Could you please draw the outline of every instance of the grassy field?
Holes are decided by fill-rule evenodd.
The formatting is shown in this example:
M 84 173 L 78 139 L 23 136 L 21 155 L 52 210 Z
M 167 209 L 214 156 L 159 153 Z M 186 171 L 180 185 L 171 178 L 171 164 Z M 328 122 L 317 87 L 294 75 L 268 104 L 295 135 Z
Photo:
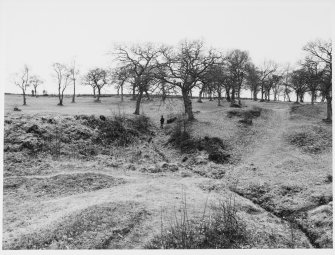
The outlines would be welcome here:
M 141 114 L 147 117 L 137 118 L 132 114 L 136 103 L 126 96 L 124 103 L 117 97 L 102 98 L 102 103 L 95 103 L 91 97 L 78 97 L 75 104 L 71 103 L 71 98 L 65 98 L 63 106 L 57 106 L 57 97 L 27 97 L 28 106 L 22 106 L 21 96 L 11 95 L 5 97 L 4 158 L 3 249 L 119 249 L 177 247 L 171 237 L 171 230 L 176 228 L 176 222 L 184 226 L 186 231 L 196 236 L 200 228 L 195 225 L 211 215 L 219 215 L 218 203 L 231 200 L 234 204 L 224 204 L 233 214 L 241 233 L 239 237 L 231 236 L 235 241 L 214 247 L 253 248 L 332 248 L 333 217 L 332 188 L 332 126 L 321 121 L 325 116 L 326 104 L 303 105 L 281 102 L 257 102 L 244 100 L 242 109 L 230 108 L 226 101 L 219 108 L 216 101 L 192 102 L 196 120 L 185 127 L 193 140 L 188 141 L 192 146 L 188 152 L 170 141 L 177 123 L 167 124 L 163 129 L 158 128 L 161 114 L 167 119 L 182 113 L 183 105 L 181 99 L 168 99 L 164 104 L 157 98 L 153 100 L 143 100 Z M 214 160 L 218 151 L 226 156 L 222 163 Z M 199 243 L 200 247 L 211 247 L 206 240 L 196 241 L 192 243 Z M 107 122 L 100 120 L 99 115 L 105 115 Z M 218 217 L 215 222 L 212 226 L 222 223 Z M 22 111 L 12 111 L 17 105 Z M 163 237 L 170 242 L 159 242 Z

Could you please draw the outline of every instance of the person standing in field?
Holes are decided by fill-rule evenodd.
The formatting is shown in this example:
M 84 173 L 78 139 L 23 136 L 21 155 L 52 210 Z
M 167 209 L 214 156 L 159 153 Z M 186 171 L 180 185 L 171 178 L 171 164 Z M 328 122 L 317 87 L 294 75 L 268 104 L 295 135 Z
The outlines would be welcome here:
M 160 121 L 161 124 L 161 128 L 163 128 L 164 122 L 165 120 L 162 114 Z

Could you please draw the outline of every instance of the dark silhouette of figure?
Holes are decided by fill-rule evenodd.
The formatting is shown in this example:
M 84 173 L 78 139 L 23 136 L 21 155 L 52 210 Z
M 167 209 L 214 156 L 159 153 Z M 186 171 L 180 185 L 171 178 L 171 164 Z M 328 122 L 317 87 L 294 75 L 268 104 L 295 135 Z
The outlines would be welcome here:
M 160 121 L 161 124 L 161 128 L 163 128 L 164 122 L 165 120 L 162 114 Z

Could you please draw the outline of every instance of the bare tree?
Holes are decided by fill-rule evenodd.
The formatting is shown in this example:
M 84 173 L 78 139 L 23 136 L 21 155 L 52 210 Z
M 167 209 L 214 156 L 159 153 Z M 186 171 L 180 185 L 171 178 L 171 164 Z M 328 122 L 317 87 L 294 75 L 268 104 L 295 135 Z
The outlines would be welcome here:
M 308 57 L 310 62 L 318 63 L 323 69 L 323 74 L 320 80 L 321 82 L 320 91 L 325 95 L 327 102 L 327 116 L 326 120 L 330 122 L 332 121 L 332 44 L 331 40 L 324 41 L 322 40 L 318 40 L 311 42 L 307 43 L 302 49 L 308 53 Z
M 71 79 L 71 75 L 66 65 L 59 63 L 55 63 L 52 65 L 56 74 L 56 78 L 58 83 L 58 95 L 59 101 L 58 105 L 61 106 L 63 106 L 64 91 L 70 83 Z
M 268 82 L 269 86 L 267 89 L 268 101 L 270 101 L 270 90 L 274 91 L 273 92 L 274 101 L 278 100 L 277 99 L 277 97 L 280 91 L 280 87 L 281 83 L 283 77 L 282 76 L 277 74 L 272 74 L 274 75 L 271 75 Z
M 88 71 L 84 78 L 84 84 L 92 85 L 91 86 L 95 89 L 96 87 L 98 94 L 98 96 L 95 102 L 100 102 L 101 93 L 101 89 L 106 85 L 109 84 L 109 75 L 107 71 L 101 68 L 96 68 Z
M 130 47 L 124 45 L 120 45 L 116 47 L 113 53 L 116 57 L 115 61 L 118 61 L 120 67 L 122 67 L 127 70 L 129 76 L 132 77 L 133 95 L 135 94 L 135 90 L 137 89 L 138 93 L 136 101 L 136 108 L 134 114 L 139 115 L 140 113 L 140 106 L 143 94 L 143 93 L 147 93 L 154 80 L 156 79 L 155 69 L 157 69 L 157 59 L 159 55 L 160 49 L 149 43 L 142 45 L 138 45 Z
M 192 89 L 199 85 L 201 78 L 209 67 L 214 64 L 216 59 L 218 58 L 212 50 L 205 52 L 204 47 L 204 41 L 194 40 L 196 41 L 185 41 L 181 42 L 177 50 L 175 50 L 171 47 L 167 47 L 162 50 L 162 61 L 160 67 L 168 71 L 160 78 L 167 83 L 179 88 L 182 94 L 185 110 L 189 120 L 193 120 L 194 116 L 192 110 L 192 102 L 190 96 Z
M 242 84 L 246 76 L 247 67 L 249 63 L 250 59 L 249 55 L 246 51 L 242 51 L 237 49 L 232 51 L 228 54 L 228 66 L 230 74 L 230 79 L 232 84 L 231 101 L 231 105 L 235 104 L 235 98 L 236 92 L 238 99 L 238 103 L 241 104 L 240 99 L 240 94 L 242 86 Z
M 73 85 L 73 90 L 72 103 L 75 103 L 76 89 L 76 81 L 79 74 L 79 71 L 76 66 L 76 62 L 74 60 L 73 63 L 71 67 L 69 69 L 69 73 L 70 71 L 71 78 Z
M 203 87 L 203 91 L 207 91 L 209 94 L 211 99 L 211 94 L 215 92 L 216 92 L 218 101 L 218 106 L 221 106 L 222 95 L 222 91 L 225 87 L 226 84 L 230 82 L 230 78 L 229 74 L 228 65 L 226 59 L 227 58 L 221 57 L 222 58 L 218 59 L 216 63 L 209 67 L 205 73 L 204 78 L 202 78 L 202 82 L 207 85 Z
M 260 73 L 261 94 L 261 101 L 264 101 L 265 85 L 268 84 L 268 77 L 277 70 L 278 66 L 275 62 L 271 61 L 264 61 L 263 65 L 259 67 Z
M 124 89 L 124 85 L 130 78 L 129 72 L 128 72 L 130 67 L 124 66 L 120 66 L 122 67 L 115 68 L 115 69 L 111 71 L 112 75 L 112 79 L 116 84 L 116 88 L 119 96 L 120 89 L 121 91 L 121 100 L 123 103 L 124 99 L 124 92 L 123 94 Z
M 322 78 L 324 70 L 320 68 L 320 63 L 318 62 L 312 61 L 308 58 L 307 57 L 304 63 L 302 63 L 302 67 L 305 69 L 306 77 L 306 82 L 308 87 L 308 91 L 311 95 L 311 104 L 313 105 L 317 95 L 317 91 L 321 89 Z
M 29 80 L 29 83 L 33 86 L 34 90 L 33 90 L 34 92 L 34 94 L 37 98 L 37 87 L 42 84 L 43 84 L 43 81 L 36 75 L 32 75 Z
M 308 87 L 307 88 L 306 77 L 306 73 L 304 69 L 300 69 L 293 71 L 291 74 L 291 81 L 290 85 L 293 90 L 295 91 L 296 95 L 296 103 L 298 103 L 300 97 L 300 101 L 302 101 L 304 93 L 307 91 Z
M 254 101 L 257 101 L 257 95 L 260 89 L 260 73 L 256 66 L 253 64 L 251 63 L 246 66 L 247 73 L 246 78 L 246 85 L 251 91 L 252 96 Z
M 283 83 L 284 89 L 283 87 L 284 97 L 284 101 L 286 101 L 286 97 L 290 103 L 291 102 L 290 95 L 290 94 L 292 91 L 290 88 L 290 84 L 291 68 L 289 64 L 288 64 L 284 67 L 283 74 Z
M 29 83 L 30 78 L 29 73 L 29 67 L 26 65 L 25 65 L 22 71 L 18 73 L 15 74 L 14 79 L 14 84 L 19 87 L 22 91 L 23 99 L 23 105 L 26 105 L 26 93 L 27 87 L 31 86 L 30 85 L 30 81 Z

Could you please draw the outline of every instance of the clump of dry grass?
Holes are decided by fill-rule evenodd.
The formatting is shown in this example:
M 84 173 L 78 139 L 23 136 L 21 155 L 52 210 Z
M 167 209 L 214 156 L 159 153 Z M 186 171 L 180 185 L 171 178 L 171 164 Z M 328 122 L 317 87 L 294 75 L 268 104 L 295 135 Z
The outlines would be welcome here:
M 32 233 L 23 235 L 18 237 L 13 241 L 4 245 L 4 249 L 97 249 L 118 248 L 119 243 L 146 217 L 147 213 L 141 204 L 133 202 L 126 202 L 122 203 L 109 203 L 91 206 L 87 208 L 69 215 L 58 222 L 53 224 L 44 229 L 40 229 Z
M 206 204 L 201 217 L 198 219 L 190 219 L 188 216 L 188 210 L 186 196 L 184 196 L 179 214 L 175 212 L 174 219 L 171 221 L 169 226 L 163 229 L 163 219 L 161 234 L 154 237 L 152 241 L 145 246 L 145 248 L 152 249 L 156 249 L 160 248 L 167 249 L 209 249 L 232 248 L 241 248 L 247 246 L 250 240 L 250 233 L 246 230 L 246 226 L 242 220 L 237 215 L 237 211 L 234 198 L 231 197 L 226 200 L 220 200 L 218 204 L 213 204 L 210 208 L 209 214 L 206 213 L 207 207 Z
M 331 130 L 329 130 L 320 126 L 316 126 L 304 126 L 297 130 L 292 131 L 286 135 L 286 139 L 292 144 L 300 148 L 307 153 L 317 154 L 322 152 L 332 147 L 332 135 Z

